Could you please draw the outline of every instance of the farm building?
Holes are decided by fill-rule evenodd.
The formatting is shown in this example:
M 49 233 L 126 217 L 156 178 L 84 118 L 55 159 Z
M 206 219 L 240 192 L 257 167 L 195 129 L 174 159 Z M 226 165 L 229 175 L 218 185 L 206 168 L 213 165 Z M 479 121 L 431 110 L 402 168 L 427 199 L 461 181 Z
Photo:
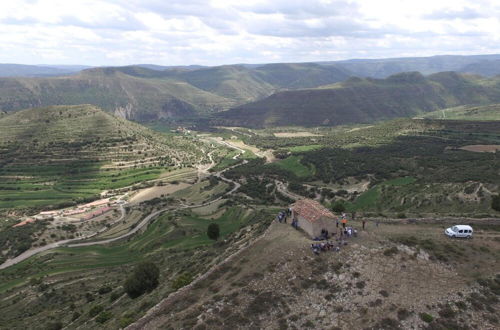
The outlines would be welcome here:
M 291 205 L 292 216 L 292 220 L 296 220 L 298 222 L 298 226 L 304 230 L 312 238 L 320 236 L 322 229 L 326 229 L 331 233 L 335 232 L 336 228 L 336 223 L 334 214 L 318 202 L 310 199 L 302 199 Z

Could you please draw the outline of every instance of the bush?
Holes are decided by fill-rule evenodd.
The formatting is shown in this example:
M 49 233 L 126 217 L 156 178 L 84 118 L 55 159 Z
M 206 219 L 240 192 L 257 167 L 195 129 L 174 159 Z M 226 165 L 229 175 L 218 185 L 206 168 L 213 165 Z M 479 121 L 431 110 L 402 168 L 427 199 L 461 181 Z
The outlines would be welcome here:
M 380 293 L 378 294 L 380 294 L 384 297 L 388 297 L 389 295 L 389 294 L 386 290 L 382 290 L 378 292 Z
M 193 279 L 191 275 L 186 273 L 187 274 L 182 274 L 177 277 L 173 282 L 172 284 L 172 288 L 176 290 L 180 289 L 180 288 L 185 286 L 192 282 Z
M 399 309 L 397 313 L 397 316 L 400 321 L 403 320 L 407 319 L 410 315 L 411 313 L 407 310 L 403 308 L 401 309 Z
M 420 313 L 420 317 L 424 322 L 428 323 L 432 322 L 434 318 L 433 317 L 432 315 L 425 313 Z
M 104 287 L 99 288 L 98 293 L 101 295 L 108 293 L 112 291 L 112 288 L 108 286 L 104 286 Z
M 49 323 L 46 327 L 46 330 L 59 330 L 63 328 L 63 324 L 60 322 L 51 322 L 53 323 Z
M 383 254 L 386 256 L 392 256 L 398 253 L 398 249 L 395 247 L 390 247 L 392 248 L 387 248 L 389 249 L 384 250 Z
M 109 298 L 110 302 L 113 302 L 119 298 L 122 294 L 122 292 L 114 291 L 116 292 L 112 292 Z
M 219 238 L 220 234 L 220 229 L 218 224 L 216 223 L 212 223 L 208 226 L 207 231 L 207 235 L 210 239 L 215 240 L 216 240 Z
M 493 195 L 492 198 L 491 206 L 492 208 L 493 209 L 500 212 L 500 194 L 496 194 L 498 195 Z
M 127 327 L 129 325 L 134 322 L 134 319 L 130 317 L 122 317 L 124 318 L 120 319 L 120 327 L 123 328 Z
M 112 313 L 107 311 L 103 311 L 105 312 L 102 312 L 97 316 L 96 321 L 97 322 L 102 324 L 106 322 L 107 321 L 112 318 Z
M 438 312 L 441 317 L 447 318 L 451 318 L 455 316 L 455 312 L 448 306 L 446 306 Z
M 124 288 L 126 293 L 132 298 L 136 298 L 145 293 L 150 292 L 158 286 L 159 282 L 159 269 L 154 263 L 150 262 L 144 262 L 137 265 L 134 270 L 133 274 L 128 277 L 124 284 Z
M 100 313 L 104 310 L 104 307 L 101 305 L 95 305 L 90 309 L 88 314 L 89 314 L 90 317 L 94 317 Z
M 345 211 L 347 209 L 342 201 L 337 201 L 333 204 L 332 209 L 332 211 L 336 213 L 341 213 Z

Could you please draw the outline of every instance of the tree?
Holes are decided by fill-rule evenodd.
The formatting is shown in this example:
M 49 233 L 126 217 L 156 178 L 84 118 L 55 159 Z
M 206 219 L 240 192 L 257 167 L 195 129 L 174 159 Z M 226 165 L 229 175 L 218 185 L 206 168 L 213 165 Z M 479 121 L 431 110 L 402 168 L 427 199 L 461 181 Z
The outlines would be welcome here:
M 491 206 L 494 210 L 499 211 L 500 211 L 500 194 L 497 194 L 492 196 L 492 201 Z
M 208 227 L 207 231 L 207 235 L 210 239 L 215 240 L 216 240 L 219 238 L 220 234 L 220 229 L 218 224 L 216 223 L 211 223 Z
M 124 288 L 128 295 L 132 298 L 136 298 L 146 292 L 150 292 L 158 286 L 159 282 L 159 269 L 154 263 L 150 262 L 142 262 L 136 266 L 133 272 L 127 279 L 124 284 Z
M 339 200 L 334 203 L 332 207 L 332 211 L 336 213 L 341 213 L 345 211 L 346 209 L 346 208 L 343 202 Z

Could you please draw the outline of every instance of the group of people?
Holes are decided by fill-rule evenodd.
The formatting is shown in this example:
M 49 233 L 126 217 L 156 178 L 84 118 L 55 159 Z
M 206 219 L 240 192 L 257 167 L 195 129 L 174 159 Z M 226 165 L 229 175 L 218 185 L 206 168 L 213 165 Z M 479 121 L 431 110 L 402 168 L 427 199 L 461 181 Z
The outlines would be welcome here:
M 276 218 L 280 223 L 287 223 L 287 219 L 290 215 L 291 217 L 292 212 L 291 208 L 289 208 L 285 210 L 279 212 Z
M 341 248 L 342 245 L 347 245 L 348 243 L 341 239 L 337 239 L 337 240 L 336 244 L 334 241 L 329 241 L 318 243 L 313 243 L 311 244 L 311 248 L 314 254 L 318 255 L 322 252 L 330 251 L 335 252 L 339 252 Z

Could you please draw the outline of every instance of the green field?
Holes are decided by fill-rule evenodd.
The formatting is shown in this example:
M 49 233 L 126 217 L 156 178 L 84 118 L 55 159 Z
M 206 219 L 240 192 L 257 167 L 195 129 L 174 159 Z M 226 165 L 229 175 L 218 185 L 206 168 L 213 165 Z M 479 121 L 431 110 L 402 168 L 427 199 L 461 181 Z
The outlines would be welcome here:
M 94 197 L 104 190 L 119 188 L 157 178 L 167 169 L 158 167 L 120 170 L 108 170 L 99 168 L 99 164 L 77 163 L 70 167 L 66 165 L 60 166 L 56 165 L 52 166 L 6 167 L 0 169 L 0 177 L 4 177 L 0 185 L 0 209 L 28 207 L 55 206 L 70 202 L 75 202 Z
M 283 169 L 287 170 L 291 172 L 295 175 L 300 178 L 308 177 L 314 174 L 313 170 L 309 167 L 302 164 L 301 160 L 303 156 L 290 156 L 290 157 L 275 163 L 271 165 L 273 166 L 277 166 Z
M 415 183 L 416 179 L 412 177 L 402 177 L 386 181 L 369 189 L 358 196 L 354 203 L 348 203 L 348 209 L 354 211 L 372 209 L 377 209 L 377 204 L 381 202 L 380 197 L 380 192 L 381 186 L 393 186 L 393 187 L 409 185 Z M 380 205 L 378 208 L 382 209 L 384 205 Z

